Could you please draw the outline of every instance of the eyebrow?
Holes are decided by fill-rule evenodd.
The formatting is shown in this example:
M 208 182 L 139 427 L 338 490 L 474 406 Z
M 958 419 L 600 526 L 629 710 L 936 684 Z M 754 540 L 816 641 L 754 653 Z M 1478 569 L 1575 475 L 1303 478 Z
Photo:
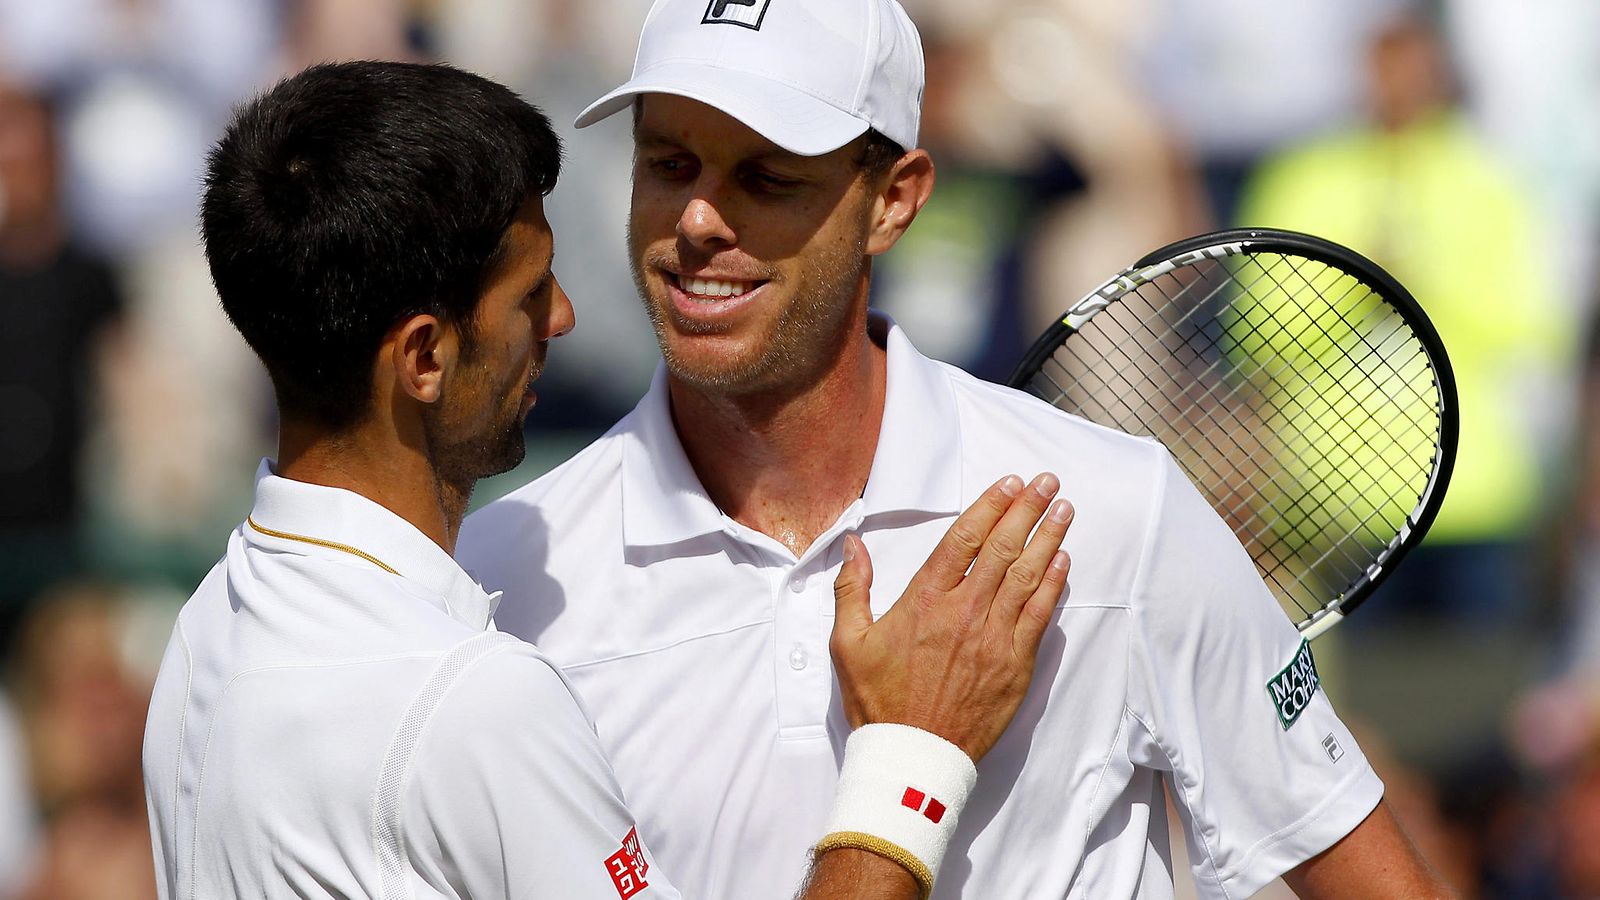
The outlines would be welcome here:
M 533 289 L 537 289 L 554 277 L 554 266 L 556 255 L 553 239 L 548 253 L 539 270 L 539 274 L 533 282 Z
M 674 146 L 681 146 L 679 142 L 670 138 L 665 134 L 655 130 L 636 125 L 633 131 L 634 140 L 636 144 L 664 144 Z

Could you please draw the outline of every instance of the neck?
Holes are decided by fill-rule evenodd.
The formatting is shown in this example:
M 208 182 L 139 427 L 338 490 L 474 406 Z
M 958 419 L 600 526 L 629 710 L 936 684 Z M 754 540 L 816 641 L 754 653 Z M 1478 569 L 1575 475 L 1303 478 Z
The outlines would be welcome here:
M 864 490 L 873 462 L 884 407 L 887 354 L 868 337 L 865 303 L 860 303 L 837 353 L 816 378 L 796 389 L 745 395 L 716 394 L 669 379 L 674 422 L 687 456 L 712 500 L 731 518 L 776 539 L 799 557 Z
M 276 474 L 293 480 L 353 491 L 400 516 L 452 555 L 470 497 L 471 486 L 455 485 L 440 477 L 423 449 L 395 439 L 392 434 L 382 434 L 376 425 L 357 426 L 346 432 L 331 434 L 323 429 L 286 421 L 281 428 Z

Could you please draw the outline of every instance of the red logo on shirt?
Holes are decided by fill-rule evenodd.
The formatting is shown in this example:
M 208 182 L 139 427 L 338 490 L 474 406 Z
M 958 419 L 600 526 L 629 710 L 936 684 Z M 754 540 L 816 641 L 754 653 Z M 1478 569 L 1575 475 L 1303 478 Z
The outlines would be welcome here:
M 946 810 L 945 806 L 938 800 L 927 796 L 923 792 L 911 787 L 907 787 L 901 801 L 903 806 L 922 813 L 927 818 L 936 825 L 940 822 Z
M 636 828 L 632 828 L 624 838 L 619 850 L 605 860 L 607 871 L 611 878 L 621 900 L 628 900 L 649 886 L 644 877 L 649 869 L 636 832 Z

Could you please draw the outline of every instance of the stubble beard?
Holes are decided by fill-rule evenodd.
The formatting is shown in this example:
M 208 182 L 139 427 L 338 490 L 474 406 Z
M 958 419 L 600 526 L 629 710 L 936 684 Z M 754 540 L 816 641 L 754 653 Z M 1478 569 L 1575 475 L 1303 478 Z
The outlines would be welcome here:
M 676 381 L 706 394 L 729 397 L 797 391 L 815 382 L 842 346 L 842 338 L 866 258 L 860 244 L 843 244 L 800 275 L 801 287 L 766 333 L 752 338 L 755 346 L 735 357 L 709 358 L 680 354 L 673 345 L 675 335 L 696 333 L 693 324 L 677 320 L 667 297 L 655 298 L 644 272 L 676 261 L 662 251 L 646 251 L 637 245 L 630 226 L 628 238 L 630 263 L 636 290 L 654 330 L 668 372 Z M 768 280 L 776 288 L 781 281 Z
M 451 408 L 429 409 L 423 419 L 424 436 L 430 460 L 446 504 L 461 507 L 462 513 L 478 480 L 511 471 L 525 459 L 526 447 L 519 395 L 509 414 L 498 420 L 489 428 L 479 433 L 463 435 L 459 426 L 451 423 Z

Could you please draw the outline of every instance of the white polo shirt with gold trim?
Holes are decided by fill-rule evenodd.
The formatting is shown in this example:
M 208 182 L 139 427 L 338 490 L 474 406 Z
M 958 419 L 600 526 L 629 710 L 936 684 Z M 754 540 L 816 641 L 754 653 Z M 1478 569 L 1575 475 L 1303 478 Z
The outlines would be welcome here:
M 1235 538 L 1158 444 L 1099 427 L 921 356 L 891 321 L 875 316 L 872 335 L 889 351 L 886 409 L 866 490 L 802 556 L 724 516 L 705 494 L 676 437 L 662 374 L 632 414 L 559 469 L 468 518 L 457 555 L 488 587 L 506 592 L 497 621 L 556 659 L 595 712 L 599 735 L 655 853 L 690 897 L 788 900 L 801 876 L 805 849 L 823 827 L 846 733 L 827 650 L 843 534 L 860 533 L 875 562 L 874 611 L 891 605 L 958 512 L 1004 473 L 1057 472 L 1078 514 L 1066 541 L 1074 566 L 1040 656 L 1036 681 L 1016 720 L 979 767 L 979 781 L 950 846 L 934 897 L 982 900 L 1172 896 L 1163 785 L 1180 810 L 1199 892 L 1206 898 L 1243 897 L 1335 842 L 1370 814 L 1383 787 L 1317 684 L 1314 662 Z
M 462 898 L 543 897 L 660 900 L 677 897 L 642 844 L 586 712 L 559 671 L 536 648 L 493 630 L 494 601 L 443 550 L 402 518 L 356 493 L 277 478 L 263 462 L 253 512 L 229 540 L 227 552 L 183 608 L 156 681 L 144 744 L 144 776 L 161 898 L 281 897 Z

